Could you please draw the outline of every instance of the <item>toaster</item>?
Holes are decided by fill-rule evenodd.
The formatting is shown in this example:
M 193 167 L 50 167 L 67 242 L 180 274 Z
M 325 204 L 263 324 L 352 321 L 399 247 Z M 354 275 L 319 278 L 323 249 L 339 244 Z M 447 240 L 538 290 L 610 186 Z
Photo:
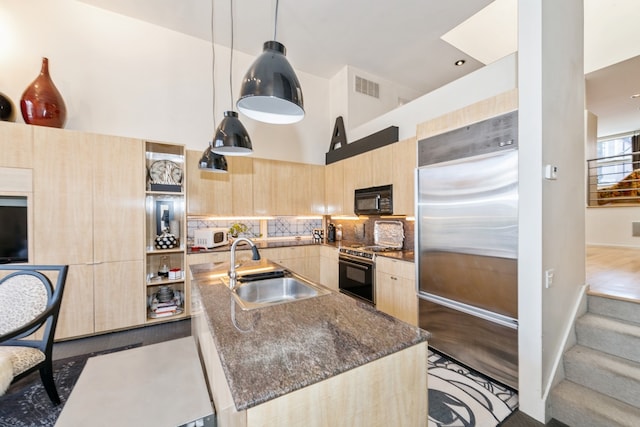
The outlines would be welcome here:
M 228 236 L 228 229 L 224 228 L 199 228 L 194 231 L 194 246 L 210 248 L 227 245 L 229 243 Z

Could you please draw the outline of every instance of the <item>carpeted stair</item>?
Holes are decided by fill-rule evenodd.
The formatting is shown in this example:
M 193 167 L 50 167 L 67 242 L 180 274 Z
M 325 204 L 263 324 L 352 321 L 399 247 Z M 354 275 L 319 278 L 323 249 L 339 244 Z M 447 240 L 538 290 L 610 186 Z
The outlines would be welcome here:
M 588 299 L 588 311 L 576 321 L 575 327 L 577 344 L 564 354 L 565 379 L 551 393 L 552 418 L 574 427 L 611 427 L 622 426 L 635 427 L 640 426 L 640 305 L 632 302 L 622 301 L 590 295 Z

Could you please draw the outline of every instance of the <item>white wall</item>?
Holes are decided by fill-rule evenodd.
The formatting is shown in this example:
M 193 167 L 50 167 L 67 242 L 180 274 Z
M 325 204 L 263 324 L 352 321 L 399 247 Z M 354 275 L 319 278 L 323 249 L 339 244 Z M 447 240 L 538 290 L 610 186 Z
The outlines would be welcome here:
M 640 237 L 636 237 L 632 236 L 632 222 L 640 222 L 640 208 L 636 207 L 624 207 L 600 207 L 586 208 L 586 243 L 590 245 L 599 245 L 629 247 L 640 247 Z
M 519 0 L 519 58 L 518 77 L 519 81 L 520 197 L 519 230 L 519 360 L 520 384 L 519 395 L 520 409 L 544 423 L 550 415 L 547 406 L 547 392 L 553 378 L 556 360 L 562 349 L 565 332 L 573 320 L 570 309 L 578 299 L 585 280 L 584 217 L 585 183 L 582 156 L 576 159 L 576 153 L 585 153 L 584 123 L 583 0 L 556 2 L 545 0 Z M 543 168 L 547 163 L 558 167 L 558 180 L 543 179 Z M 554 273 L 553 286 L 545 288 L 545 271 L 553 269 Z
M 420 97 L 411 102 L 378 117 L 352 130 L 347 132 L 348 141 L 352 142 L 363 138 L 390 126 L 399 126 L 399 140 L 416 136 L 416 125 L 450 112 L 507 91 L 517 87 L 517 54 L 511 54 L 470 74 Z
M 351 130 L 371 120 L 399 107 L 399 98 L 410 101 L 418 97 L 423 94 L 378 77 L 363 70 L 348 66 L 347 86 L 343 89 L 348 94 L 349 106 L 348 123 L 345 123 L 346 131 L 348 136 Z M 355 83 L 356 76 L 360 77 L 379 84 L 379 98 L 374 97 L 356 92 Z
M 204 150 L 214 134 L 211 74 L 211 46 L 208 42 L 71 0 L 24 0 L 20 1 L 3 1 L 0 16 L 0 91 L 9 97 L 18 111 L 16 122 L 23 122 L 19 109 L 19 100 L 23 91 L 39 73 L 42 56 L 48 57 L 52 78 L 64 98 L 68 112 L 65 128 L 70 129 L 185 144 L 189 149 Z M 306 116 L 299 124 L 285 126 L 265 124 L 240 116 L 252 139 L 255 157 L 260 157 L 323 164 L 332 129 L 329 116 L 329 81 L 304 73 L 297 73 L 303 88 Z M 216 46 L 216 126 L 221 121 L 224 111 L 230 109 L 228 66 L 229 50 Z M 234 55 L 234 97 L 238 96 L 241 79 L 254 58 L 236 51 Z

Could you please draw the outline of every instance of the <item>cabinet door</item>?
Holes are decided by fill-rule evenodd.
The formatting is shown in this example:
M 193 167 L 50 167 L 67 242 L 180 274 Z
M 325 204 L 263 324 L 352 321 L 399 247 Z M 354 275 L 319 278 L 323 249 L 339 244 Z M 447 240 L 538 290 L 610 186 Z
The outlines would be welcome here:
M 187 156 L 188 214 L 197 215 L 233 215 L 233 210 L 232 199 L 231 170 L 226 173 L 218 173 L 200 170 L 198 166 L 202 153 L 188 149 Z
M 93 334 L 94 332 L 94 300 L 93 269 L 93 265 L 70 265 L 63 295 L 58 323 L 56 328 L 55 339 L 57 340 Z
M 95 331 L 100 332 L 140 325 L 144 324 L 146 299 L 141 286 L 141 279 L 143 275 L 143 266 L 141 261 L 113 262 L 94 265 L 94 301 Z
M 415 279 L 411 279 L 402 277 L 398 277 L 397 290 L 395 294 L 395 316 L 401 320 L 418 327 L 418 301 L 416 293 Z
M 393 144 L 392 144 L 371 151 L 370 157 L 371 167 L 371 180 L 367 186 L 379 186 L 388 185 L 393 183 L 393 165 L 395 162 L 393 155 Z
M 273 195 L 278 194 L 278 198 L 284 203 L 285 196 L 279 191 L 272 161 L 265 159 L 256 159 L 253 160 L 253 207 L 255 215 L 275 215 L 274 208 L 275 203 L 272 199 Z
M 345 204 L 344 199 L 345 194 L 343 169 L 344 163 L 343 161 L 328 164 L 325 168 L 325 205 L 326 209 L 325 213 L 329 215 L 341 214 L 345 213 L 344 204 Z
M 393 192 L 394 214 L 401 215 L 413 216 L 415 211 L 414 198 L 415 200 L 415 185 L 414 172 L 417 165 L 417 148 L 416 137 L 398 142 L 392 145 L 393 149 Z
M 395 302 L 396 283 L 398 279 L 385 272 L 376 271 L 375 293 L 376 299 L 376 308 L 379 310 L 392 316 L 397 317 Z
M 338 249 L 326 246 L 322 246 L 320 249 L 320 283 L 323 285 L 328 287 L 333 290 L 338 291 L 339 287 L 338 283 L 339 279 L 338 254 Z
M 93 169 L 95 161 L 93 154 L 93 138 L 86 134 L 45 127 L 34 126 L 33 130 L 34 136 L 34 171 L 33 175 L 34 195 L 34 262 L 41 264 L 89 264 L 93 262 Z
M 32 168 L 32 157 L 33 153 L 32 136 L 32 126 L 0 121 L 0 154 L 0 167 Z
M 281 181 L 279 185 L 282 188 L 290 187 L 292 203 L 291 210 L 284 214 L 293 215 L 316 215 L 324 213 L 324 166 L 299 163 L 291 163 L 286 171 L 287 175 L 280 175 Z
M 231 177 L 232 191 L 231 197 L 232 205 L 232 213 L 236 216 L 246 216 L 253 215 L 254 209 L 254 201 L 253 194 L 254 190 L 253 183 L 253 158 L 233 156 L 228 158 L 228 170 Z
M 143 260 L 144 234 L 144 191 L 145 171 L 143 161 L 143 140 L 100 135 L 94 135 L 91 142 L 95 153 L 100 153 L 99 160 L 93 163 L 94 182 L 93 191 L 94 197 L 93 210 L 94 262 L 105 262 L 139 260 Z
M 356 156 L 343 160 L 344 190 L 343 196 L 344 198 L 344 213 L 350 215 L 354 214 L 354 193 L 355 189 L 369 187 L 372 180 L 372 155 L 370 151 Z

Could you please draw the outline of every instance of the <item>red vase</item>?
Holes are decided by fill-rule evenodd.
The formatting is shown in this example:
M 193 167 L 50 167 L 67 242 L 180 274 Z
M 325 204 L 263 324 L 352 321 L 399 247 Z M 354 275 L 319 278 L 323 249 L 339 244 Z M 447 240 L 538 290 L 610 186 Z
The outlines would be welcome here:
M 20 102 L 21 112 L 25 123 L 29 124 L 59 128 L 62 128 L 66 119 L 66 108 L 63 98 L 54 84 L 49 74 L 48 65 L 48 58 L 44 57 L 42 61 L 41 71 L 38 77 L 27 87 L 22 95 Z

